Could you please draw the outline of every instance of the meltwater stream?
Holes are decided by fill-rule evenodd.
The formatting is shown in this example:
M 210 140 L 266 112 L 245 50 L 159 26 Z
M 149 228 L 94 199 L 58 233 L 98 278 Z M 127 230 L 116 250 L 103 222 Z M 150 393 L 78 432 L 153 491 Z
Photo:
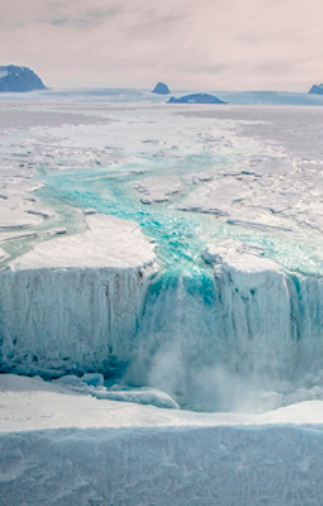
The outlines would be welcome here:
M 94 209 L 99 212 L 138 222 L 145 234 L 156 240 L 157 253 L 161 270 L 150 282 L 142 313 L 135 335 L 131 335 L 131 353 L 117 375 L 123 385 L 150 386 L 168 393 L 184 408 L 207 411 L 255 410 L 273 408 L 299 401 L 323 397 L 323 335 L 323 283 L 317 265 L 312 271 L 310 258 L 313 251 L 309 235 L 308 243 L 301 245 L 297 239 L 229 225 L 210 215 L 178 212 L 175 208 L 176 200 L 180 201 L 181 196 L 176 196 L 171 203 L 143 205 L 134 189 L 136 176 L 125 174 L 93 171 L 74 173 L 53 173 L 44 175 L 46 186 L 38 192 L 44 200 L 70 203 L 77 207 Z M 218 249 L 213 256 L 202 255 L 208 243 L 217 243 Z M 113 384 L 117 377 L 112 377 L 109 384 Z

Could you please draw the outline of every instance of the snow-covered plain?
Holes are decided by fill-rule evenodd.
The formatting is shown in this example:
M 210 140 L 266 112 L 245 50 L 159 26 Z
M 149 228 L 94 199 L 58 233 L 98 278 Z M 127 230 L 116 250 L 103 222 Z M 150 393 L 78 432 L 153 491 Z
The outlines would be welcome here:
M 0 495 L 5 504 L 105 505 L 129 504 L 322 505 L 323 349 L 322 213 L 323 121 L 320 107 L 198 106 L 181 107 L 161 104 L 82 102 L 0 102 L 0 358 L 1 450 Z

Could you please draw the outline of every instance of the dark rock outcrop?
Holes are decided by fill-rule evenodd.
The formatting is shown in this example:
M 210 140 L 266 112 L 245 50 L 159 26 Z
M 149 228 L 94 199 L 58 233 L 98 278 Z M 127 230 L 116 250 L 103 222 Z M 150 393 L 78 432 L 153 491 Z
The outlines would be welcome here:
M 42 81 L 32 70 L 27 67 L 22 67 L 11 65 L 7 66 L 0 66 L 0 92 L 25 92 L 35 90 L 45 90 L 46 88 Z
M 155 87 L 152 92 L 153 93 L 164 95 L 170 94 L 170 91 L 167 85 L 161 82 L 159 82 Z
M 169 101 L 166 103 L 181 103 L 202 104 L 222 104 L 226 103 L 211 94 L 201 93 L 196 93 L 198 94 L 193 94 L 184 96 L 179 98 L 171 97 Z
M 316 94 L 323 95 L 323 84 L 319 84 L 321 85 L 313 85 L 309 92 L 311 94 Z

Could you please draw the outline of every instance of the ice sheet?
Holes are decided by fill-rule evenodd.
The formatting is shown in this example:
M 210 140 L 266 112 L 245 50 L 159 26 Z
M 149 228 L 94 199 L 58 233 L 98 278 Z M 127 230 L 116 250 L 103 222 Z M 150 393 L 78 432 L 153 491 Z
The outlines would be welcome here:
M 149 177 L 139 181 L 136 185 L 136 189 L 144 195 L 140 199 L 143 204 L 150 204 L 154 202 L 158 203 L 168 201 L 171 195 L 175 194 L 182 191 L 183 189 L 180 179 L 176 176 L 170 176 L 166 177 L 161 176 L 157 177 Z
M 253 506 L 280 505 L 282 500 L 287 505 L 322 504 L 322 475 L 323 413 L 322 402 L 306 402 L 263 415 L 201 414 L 97 399 L 83 394 L 77 394 L 67 388 L 35 378 L 1 375 L 0 380 L 0 400 L 2 407 L 0 418 L 0 442 L 1 460 L 0 487 L 2 500 L 7 504 L 29 502 L 36 506 L 41 504 L 58 505 L 117 504 L 121 501 L 126 504 L 187 505 L 211 504 L 216 496 L 218 504 Z

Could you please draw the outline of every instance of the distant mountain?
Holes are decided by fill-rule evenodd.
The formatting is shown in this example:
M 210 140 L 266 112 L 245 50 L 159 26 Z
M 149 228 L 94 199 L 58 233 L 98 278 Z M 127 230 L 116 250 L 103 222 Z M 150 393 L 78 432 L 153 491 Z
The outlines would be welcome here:
M 167 85 L 161 82 L 159 82 L 155 87 L 152 92 L 153 93 L 164 95 L 170 94 L 170 91 Z
M 316 94 L 323 95 L 323 84 L 318 84 L 320 85 L 313 85 L 309 92 L 309 93 L 314 94 Z
M 224 104 L 225 102 L 210 94 L 202 93 L 198 93 L 196 94 L 192 94 L 184 96 L 179 98 L 171 97 L 167 103 L 182 103 L 203 104 Z
M 0 92 L 25 92 L 35 90 L 45 90 L 46 88 L 42 81 L 32 70 L 27 67 L 22 67 L 11 65 L 7 66 L 0 66 Z

